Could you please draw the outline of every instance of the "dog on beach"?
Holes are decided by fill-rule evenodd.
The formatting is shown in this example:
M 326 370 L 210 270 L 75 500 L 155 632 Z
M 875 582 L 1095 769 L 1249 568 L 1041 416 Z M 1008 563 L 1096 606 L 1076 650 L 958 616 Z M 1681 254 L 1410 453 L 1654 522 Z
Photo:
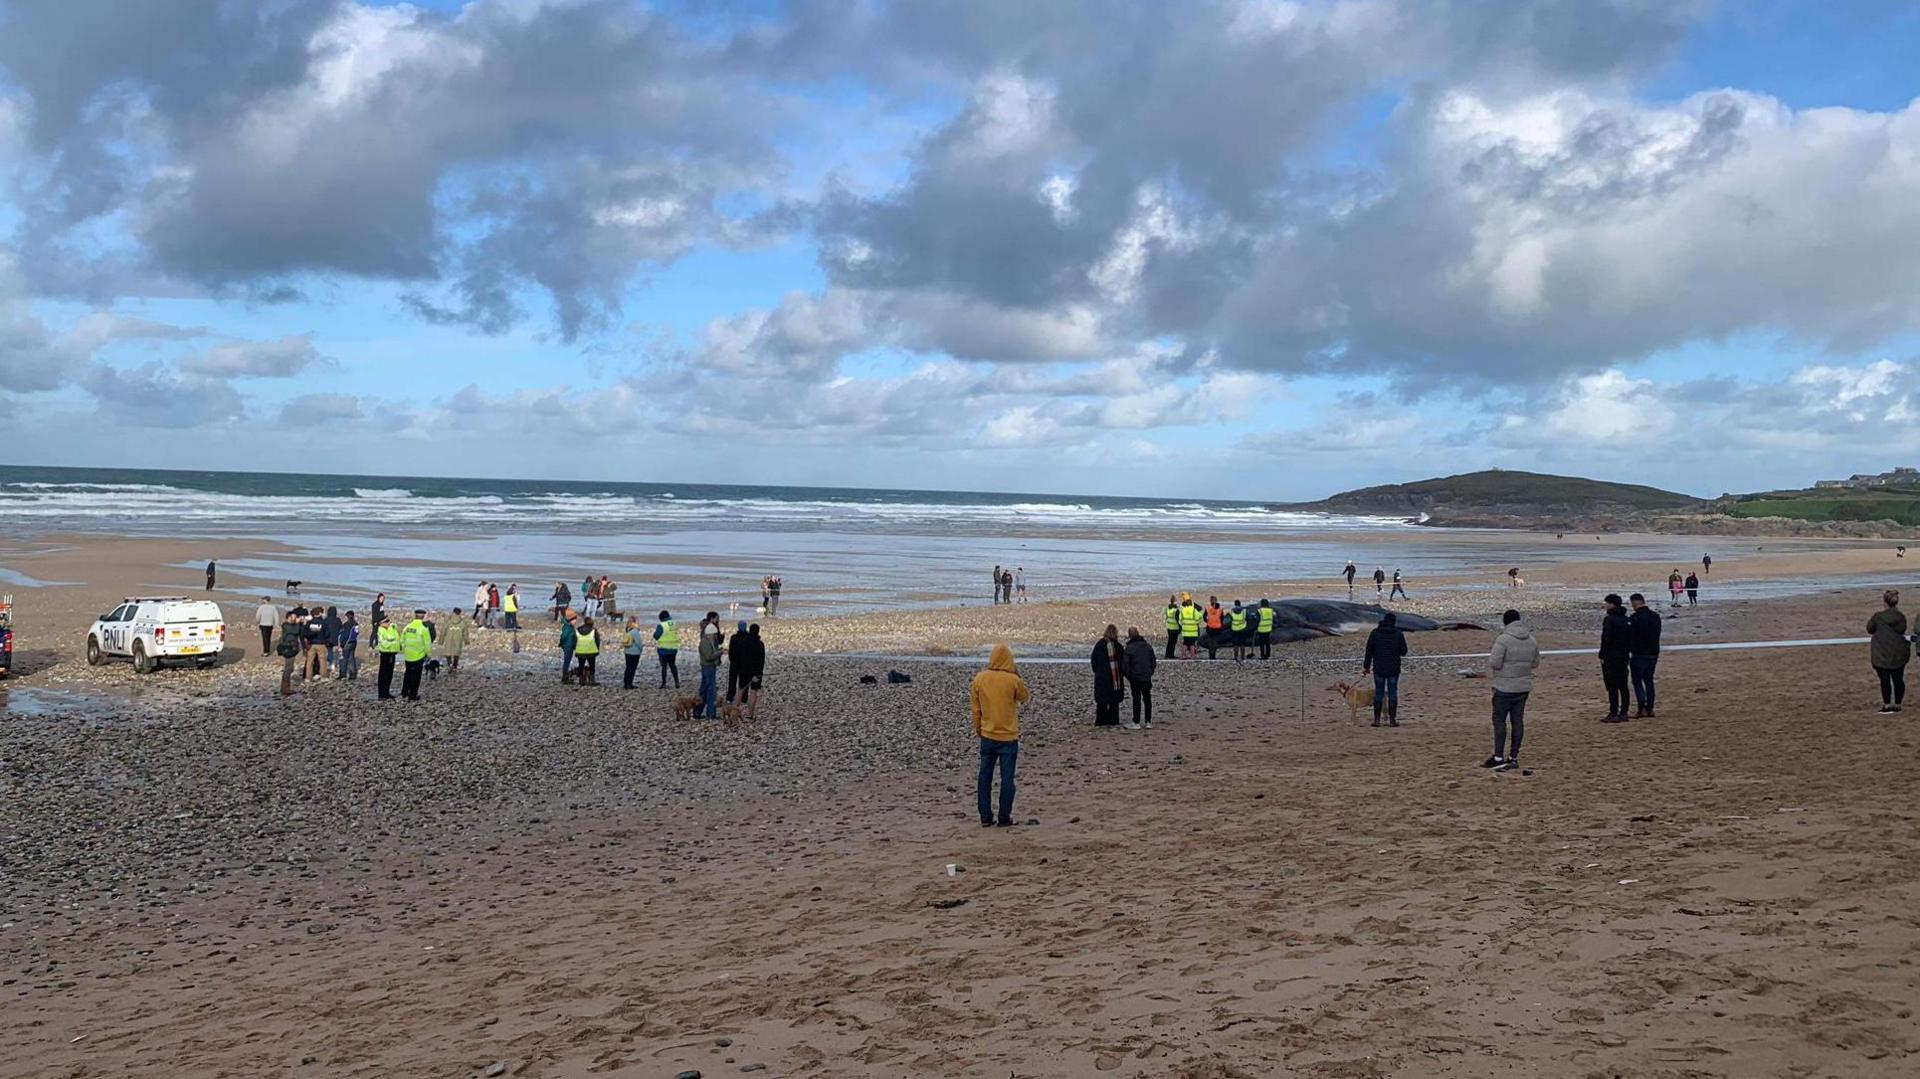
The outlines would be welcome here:
M 719 706 L 719 716 L 729 728 L 735 728 L 741 726 L 743 721 L 742 712 L 738 705 L 727 703 Z
M 435 658 L 427 661 L 424 668 L 429 680 L 437 680 L 442 667 L 442 663 L 440 659 Z
M 695 712 L 701 709 L 703 703 L 700 698 L 694 697 L 682 696 L 675 699 L 673 706 L 673 718 L 677 720 L 688 720 L 692 718 Z
M 1326 688 L 1342 698 L 1349 707 L 1350 722 L 1358 720 L 1361 709 L 1370 709 L 1373 703 L 1374 693 L 1373 688 L 1356 686 L 1344 681 L 1340 681 Z
M 303 581 L 297 580 L 289 580 L 285 582 L 285 593 L 288 595 L 298 595 Z

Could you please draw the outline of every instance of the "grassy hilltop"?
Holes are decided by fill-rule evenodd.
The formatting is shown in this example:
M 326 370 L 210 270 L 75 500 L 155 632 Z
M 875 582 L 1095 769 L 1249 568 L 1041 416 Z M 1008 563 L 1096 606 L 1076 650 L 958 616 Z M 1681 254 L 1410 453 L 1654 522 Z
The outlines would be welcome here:
M 1647 486 L 1511 470 L 1488 470 L 1409 483 L 1382 485 L 1339 493 L 1319 501 L 1283 507 L 1303 511 L 1408 516 L 1427 513 L 1435 524 L 1459 524 L 1572 519 L 1596 515 L 1653 513 L 1688 509 L 1702 505 L 1700 498 Z
M 1730 516 L 1741 518 L 1784 518 L 1812 522 L 1855 522 L 1888 521 L 1907 526 L 1920 525 L 1920 487 L 1890 488 L 1826 488 L 1776 491 L 1726 497 L 1716 502 L 1715 509 Z

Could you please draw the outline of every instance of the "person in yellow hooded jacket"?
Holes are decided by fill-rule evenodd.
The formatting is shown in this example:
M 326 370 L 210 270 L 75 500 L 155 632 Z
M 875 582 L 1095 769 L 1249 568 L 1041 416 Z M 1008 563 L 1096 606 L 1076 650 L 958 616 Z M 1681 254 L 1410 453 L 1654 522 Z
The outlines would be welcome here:
M 1008 827 L 1014 824 L 1012 813 L 1015 791 L 1015 774 L 1020 735 L 1019 709 L 1030 697 L 1027 685 L 1017 672 L 1011 650 L 1004 644 L 996 644 L 992 651 L 987 669 L 976 675 L 970 687 L 972 722 L 980 744 L 977 792 L 977 806 L 983 827 Z M 997 766 L 1001 775 L 997 820 L 993 813 L 992 794 L 993 776 Z

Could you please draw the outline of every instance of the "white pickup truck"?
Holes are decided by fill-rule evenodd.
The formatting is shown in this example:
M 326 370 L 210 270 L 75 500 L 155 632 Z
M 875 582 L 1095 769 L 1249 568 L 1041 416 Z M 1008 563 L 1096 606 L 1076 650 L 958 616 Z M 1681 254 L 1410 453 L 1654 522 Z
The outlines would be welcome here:
M 218 605 L 212 601 L 173 597 L 139 597 L 125 599 L 116 609 L 102 616 L 87 630 L 86 657 L 89 665 L 99 665 L 116 656 L 130 657 L 137 672 L 145 674 L 166 663 L 182 664 L 191 663 L 203 668 L 215 665 L 225 645 L 225 623 Z

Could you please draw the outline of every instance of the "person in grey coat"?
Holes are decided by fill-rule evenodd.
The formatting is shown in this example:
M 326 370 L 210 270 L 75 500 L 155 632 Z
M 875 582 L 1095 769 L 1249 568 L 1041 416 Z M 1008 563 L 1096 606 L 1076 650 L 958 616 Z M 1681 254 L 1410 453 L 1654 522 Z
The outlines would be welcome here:
M 1898 607 L 1899 591 L 1890 589 L 1883 593 L 1883 608 L 1872 615 L 1867 623 L 1867 630 L 1870 635 L 1870 662 L 1878 675 L 1882 696 L 1881 715 L 1901 711 L 1905 693 L 1904 670 L 1911 657 L 1911 647 L 1907 637 L 1908 621 Z
M 1133 703 L 1132 720 L 1126 726 L 1129 730 L 1152 729 L 1152 705 L 1151 682 L 1157 668 L 1158 656 L 1153 645 L 1144 638 L 1138 627 L 1130 627 L 1122 658 L 1122 669 L 1131 689 Z
M 1508 609 L 1503 616 L 1504 630 L 1492 645 L 1489 663 L 1492 691 L 1493 753 L 1481 766 L 1498 770 L 1510 770 L 1518 767 L 1518 757 L 1523 739 L 1525 706 L 1533 687 L 1534 673 L 1540 663 L 1540 649 L 1529 628 L 1516 610 Z

